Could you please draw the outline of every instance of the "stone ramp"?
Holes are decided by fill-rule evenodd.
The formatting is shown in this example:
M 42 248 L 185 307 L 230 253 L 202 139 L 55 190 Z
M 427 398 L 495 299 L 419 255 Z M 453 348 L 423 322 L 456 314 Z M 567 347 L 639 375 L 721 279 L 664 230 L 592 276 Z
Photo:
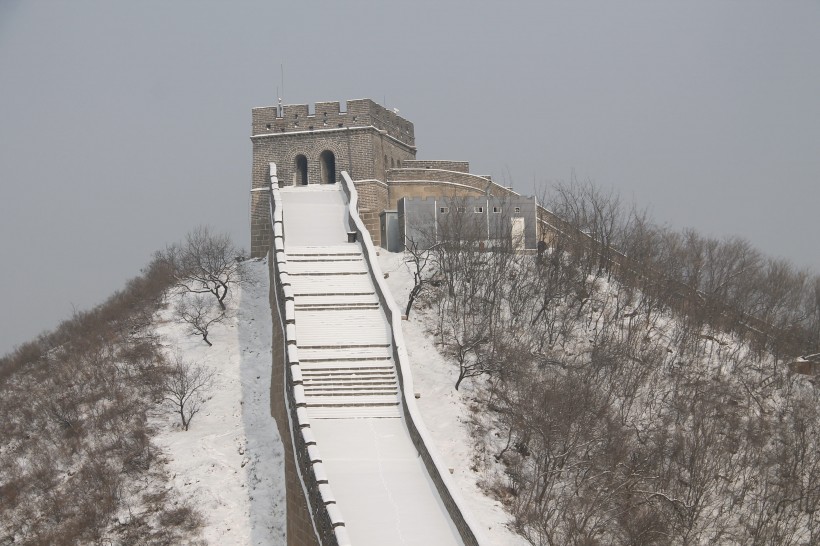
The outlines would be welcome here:
M 397 375 L 393 359 L 392 336 L 359 244 L 347 242 L 346 219 L 347 209 L 343 194 L 336 186 L 281 188 L 288 279 L 294 296 L 293 309 L 301 383 L 311 430 L 316 443 L 313 453 L 325 470 L 337 506 L 344 515 L 345 528 L 353 545 L 440 545 L 463 544 L 412 441 L 404 421 Z
M 357 244 L 338 246 L 287 246 L 290 280 L 294 295 L 294 305 L 298 344 L 308 416 L 312 419 L 379 418 L 397 418 L 401 416 L 398 383 L 392 356 L 390 328 L 383 315 L 363 257 Z

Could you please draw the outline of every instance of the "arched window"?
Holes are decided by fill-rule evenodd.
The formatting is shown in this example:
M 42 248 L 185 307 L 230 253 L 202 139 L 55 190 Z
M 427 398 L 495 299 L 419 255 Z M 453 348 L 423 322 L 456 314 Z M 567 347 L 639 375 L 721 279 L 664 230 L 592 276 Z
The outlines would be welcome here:
M 321 183 L 326 184 L 332 184 L 336 182 L 336 174 L 335 157 L 332 151 L 326 150 L 319 155 L 320 163 Z
M 300 154 L 295 157 L 294 172 L 294 178 L 293 185 L 308 185 L 308 174 L 307 159 L 305 155 Z

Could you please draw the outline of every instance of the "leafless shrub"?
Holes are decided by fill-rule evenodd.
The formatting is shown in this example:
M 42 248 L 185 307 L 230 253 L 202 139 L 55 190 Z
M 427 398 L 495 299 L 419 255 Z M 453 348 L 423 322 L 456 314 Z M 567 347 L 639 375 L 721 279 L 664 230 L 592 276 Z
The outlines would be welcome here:
M 172 245 L 156 255 L 156 259 L 172 272 L 177 285 L 184 290 L 196 294 L 209 294 L 213 296 L 223 312 L 226 308 L 225 302 L 231 287 L 241 283 L 241 267 L 242 251 L 236 248 L 227 234 L 213 234 L 208 226 L 200 226 L 188 234 L 184 243 L 180 245 Z
M 423 245 L 411 238 L 407 238 L 405 248 L 405 262 L 413 275 L 414 283 L 409 295 L 405 310 L 405 316 L 409 317 L 413 304 L 422 292 L 432 275 L 428 268 L 435 245 L 429 246 Z
M 162 262 L 154 261 L 122 290 L 94 309 L 75 313 L 70 320 L 0 360 L 0 471 L 0 543 L 48 544 L 103 543 L 177 544 L 193 540 L 187 523 L 182 528 L 166 527 L 159 534 L 150 512 L 144 515 L 137 506 L 130 525 L 118 525 L 113 518 L 126 501 L 126 491 L 143 488 L 146 482 L 157 480 L 159 466 L 146 423 L 149 408 L 155 404 L 161 372 L 159 346 L 147 330 L 150 319 L 163 303 L 163 293 L 173 280 Z M 167 498 L 156 506 L 160 511 L 173 501 Z
M 167 510 L 162 513 L 160 517 L 160 523 L 164 526 L 175 527 L 192 531 L 200 527 L 204 522 L 203 517 L 188 506 L 183 506 L 178 508 Z
M 473 377 L 474 395 L 492 416 L 475 429 L 481 453 L 492 454 L 504 467 L 504 478 L 485 487 L 502 495 L 520 533 L 533 544 L 808 544 L 818 541 L 820 453 L 820 393 L 810 381 L 785 374 L 789 355 L 810 353 L 817 344 L 820 319 L 820 281 L 784 262 L 765 258 L 741 239 L 713 240 L 690 230 L 680 233 L 653 226 L 644 213 L 622 210 L 617 199 L 585 184 L 563 190 L 562 232 L 549 234 L 549 245 L 537 256 L 487 250 L 468 218 L 455 216 L 450 224 L 440 224 L 433 262 L 438 282 L 428 285 L 440 348 L 459 368 L 458 383 Z
M 185 294 L 180 299 L 175 309 L 175 318 L 179 321 L 188 324 L 191 329 L 191 335 L 196 335 L 201 336 L 203 340 L 208 346 L 212 346 L 211 342 L 208 338 L 210 328 L 215 324 L 221 323 L 225 320 L 226 316 L 225 312 L 217 309 L 214 305 L 212 300 L 200 294 Z
M 213 384 L 215 372 L 210 368 L 184 360 L 181 356 L 175 355 L 168 369 L 163 386 L 163 399 L 172 411 L 179 414 L 182 428 L 187 431 L 193 418 L 201 409 Z

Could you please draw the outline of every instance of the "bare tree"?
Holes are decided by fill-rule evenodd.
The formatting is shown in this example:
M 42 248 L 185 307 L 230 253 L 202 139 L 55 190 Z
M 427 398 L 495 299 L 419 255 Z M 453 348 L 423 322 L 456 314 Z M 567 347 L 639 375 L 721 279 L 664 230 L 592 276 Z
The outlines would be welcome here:
M 184 294 L 178 303 L 175 309 L 175 316 L 178 321 L 186 323 L 192 328 L 191 335 L 200 335 L 208 346 L 213 346 L 208 337 L 210 328 L 213 324 L 220 323 L 226 318 L 226 313 L 216 309 L 211 299 L 201 294 Z
M 426 270 L 431 257 L 431 253 L 435 246 L 427 247 L 420 245 L 412 238 L 408 238 L 405 247 L 405 262 L 412 273 L 414 280 L 414 284 L 409 295 L 405 311 L 405 315 L 409 318 L 412 305 L 424 289 L 425 285 L 429 280 L 429 274 Z
M 180 416 L 182 428 L 188 430 L 192 419 L 201 409 L 206 399 L 207 394 L 212 386 L 215 373 L 213 369 L 182 359 L 179 355 L 175 355 L 167 373 L 163 387 L 163 400 L 172 410 Z
M 188 292 L 200 294 L 212 294 L 223 311 L 226 309 L 225 300 L 229 293 L 230 288 L 241 281 L 241 251 L 234 246 L 229 236 L 225 234 L 215 234 L 206 226 L 199 226 L 187 235 L 183 245 L 171 245 L 158 255 L 172 267 L 177 285 Z
M 573 229 L 570 236 L 575 239 L 585 273 L 600 275 L 605 271 L 610 272 L 615 253 L 613 247 L 623 226 L 623 216 L 619 196 L 612 189 L 607 193 L 598 188 L 590 179 L 580 183 L 573 172 L 570 183 L 557 183 L 550 198 L 542 201 L 547 203 L 552 212 L 569 224 Z
M 489 372 L 487 359 L 481 358 L 481 346 L 488 341 L 487 323 L 483 321 L 477 321 L 471 320 L 471 316 L 467 314 L 452 314 L 450 324 L 450 336 L 449 351 L 459 365 L 459 374 L 454 388 L 458 390 L 463 380 L 470 377 L 476 377 Z

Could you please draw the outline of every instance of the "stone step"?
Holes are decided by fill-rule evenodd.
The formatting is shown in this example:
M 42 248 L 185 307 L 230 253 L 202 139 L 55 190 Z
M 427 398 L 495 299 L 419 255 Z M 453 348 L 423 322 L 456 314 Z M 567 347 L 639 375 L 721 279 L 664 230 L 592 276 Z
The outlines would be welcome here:
M 351 311 L 358 310 L 370 310 L 379 309 L 379 305 L 377 303 L 373 304 L 362 304 L 322 306 L 323 305 L 299 306 L 295 306 L 294 309 L 297 310 L 322 311 L 332 311 L 347 310 Z
M 362 256 L 361 248 L 356 243 L 348 243 L 350 244 L 319 246 L 288 246 L 288 257 L 313 257 L 320 256 L 331 257 L 354 256 Z
M 370 360 L 335 362 L 337 361 L 319 362 L 301 362 L 301 369 L 302 373 L 320 372 L 324 370 L 332 371 L 341 370 L 349 370 L 355 372 L 359 370 L 386 371 L 388 370 L 392 372 L 394 368 L 392 361 L 388 356 L 383 358 Z
M 307 407 L 308 419 L 349 419 L 372 418 L 401 418 L 401 407 L 397 405 L 384 406 L 370 407 L 365 406 L 349 407 Z
M 329 372 L 322 370 L 318 371 L 302 370 L 302 376 L 307 381 L 317 381 L 321 380 L 332 381 L 347 381 L 355 379 L 360 379 L 364 381 L 374 380 L 395 379 L 395 375 L 392 370 L 384 370 L 370 371 L 366 370 L 356 371 L 344 370 Z
M 315 261 L 296 261 L 290 260 L 288 266 L 288 272 L 291 277 L 295 276 L 312 275 L 322 276 L 335 275 L 368 275 L 366 264 L 363 260 L 359 260 L 331 261 L 327 260 Z
M 390 387 L 394 387 L 398 384 L 395 377 L 391 376 L 385 377 L 375 377 L 368 379 L 364 379 L 355 377 L 351 378 L 340 378 L 336 377 L 332 378 L 320 378 L 311 382 L 307 378 L 303 378 L 302 385 L 307 389 L 320 389 L 334 387 L 365 387 L 369 388 L 376 387 L 383 388 Z
M 309 404 L 314 397 L 321 396 L 359 396 L 382 395 L 395 395 L 399 392 L 396 388 L 376 387 L 369 388 L 365 387 L 340 387 L 338 388 L 325 388 L 305 389 L 306 399 Z
M 367 381 L 355 380 L 342 380 L 320 381 L 310 381 L 304 380 L 303 385 L 305 389 L 325 389 L 339 387 L 343 387 L 347 389 L 358 387 L 367 388 L 397 388 L 397 382 L 395 378 L 383 378 L 383 379 Z
M 321 372 L 317 374 L 311 374 L 306 371 L 301 372 L 306 382 L 312 382 L 314 383 L 322 381 L 343 381 L 347 382 L 354 381 L 365 381 L 369 382 L 378 381 L 395 381 L 396 378 L 392 370 L 387 370 L 376 372 L 363 372 L 355 373 L 345 372 L 333 373 Z
M 313 407 L 323 407 L 352 406 L 356 407 L 363 406 L 397 406 L 399 402 L 397 395 L 374 395 L 370 396 L 366 395 L 352 396 L 316 396 L 306 397 L 306 404 L 308 408 Z
M 379 305 L 379 300 L 374 292 L 360 294 L 328 295 L 302 295 L 296 298 L 294 302 L 296 308 L 308 308 L 312 306 L 353 305 Z
M 288 262 L 293 263 L 295 262 L 308 264 L 313 263 L 327 263 L 350 262 L 362 262 L 363 258 L 361 254 L 357 255 L 351 254 L 341 254 L 339 255 L 328 255 L 324 256 L 318 255 L 288 255 Z
M 290 278 L 291 286 L 295 296 L 295 304 L 302 296 L 361 296 L 374 294 L 374 288 L 369 276 L 364 274 L 357 274 L 353 275 L 331 275 L 321 276 L 297 275 Z
M 387 347 L 379 346 L 381 347 L 325 347 L 303 348 L 299 349 L 299 360 L 304 365 L 315 362 L 334 363 L 342 362 L 377 361 L 383 361 L 392 357 L 392 352 L 389 346 Z
M 368 346 L 391 345 L 391 334 L 389 325 L 380 311 L 375 309 L 321 311 L 309 310 L 297 310 L 295 314 L 297 342 L 298 347 Z

